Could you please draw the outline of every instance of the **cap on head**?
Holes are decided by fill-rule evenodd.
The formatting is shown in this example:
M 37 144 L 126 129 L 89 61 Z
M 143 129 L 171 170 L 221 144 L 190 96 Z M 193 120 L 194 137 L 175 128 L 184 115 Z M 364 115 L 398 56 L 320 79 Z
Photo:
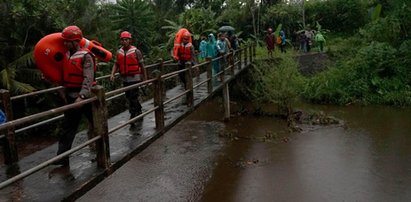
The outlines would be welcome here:
M 131 33 L 127 32 L 129 31 L 124 31 L 123 32 L 122 31 L 120 35 L 120 39 L 123 38 L 127 38 L 131 39 L 132 37 Z
M 61 35 L 64 40 L 73 41 L 80 41 L 83 37 L 82 32 L 79 27 L 75 26 L 74 24 L 63 29 L 62 33 Z

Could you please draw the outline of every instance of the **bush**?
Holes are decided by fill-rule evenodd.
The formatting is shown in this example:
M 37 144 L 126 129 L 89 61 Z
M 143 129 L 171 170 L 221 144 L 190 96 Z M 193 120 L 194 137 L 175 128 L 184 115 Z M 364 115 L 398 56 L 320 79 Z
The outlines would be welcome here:
M 322 73 L 308 80 L 303 95 L 308 100 L 319 103 L 325 103 L 346 104 L 350 103 L 371 104 L 407 105 L 411 105 L 411 100 L 409 97 L 411 90 L 408 76 L 410 72 L 406 67 L 402 61 L 398 62 L 399 57 L 406 57 L 411 51 L 402 48 L 399 52 L 388 43 L 372 42 L 371 44 L 360 49 L 357 54 L 350 59 L 346 59 L 338 63 L 328 71 Z
M 400 37 L 401 27 L 400 21 L 396 18 L 392 17 L 388 17 L 384 18 L 380 18 L 377 20 L 373 21 L 365 26 L 364 28 L 360 29 L 360 33 L 364 38 L 366 40 L 369 42 L 373 41 L 378 42 L 385 42 L 389 43 L 394 46 L 398 45 Z
M 287 113 L 290 112 L 292 104 L 296 102 L 300 95 L 301 90 L 304 83 L 304 79 L 298 71 L 298 65 L 291 55 L 283 54 L 279 60 L 279 63 L 274 66 L 272 64 L 274 63 L 264 62 L 257 62 L 254 69 L 252 73 L 252 78 L 254 78 L 254 84 L 250 86 L 250 91 L 253 99 L 259 102 L 266 102 L 273 103 L 277 104 L 280 108 L 283 113 L 285 109 Z

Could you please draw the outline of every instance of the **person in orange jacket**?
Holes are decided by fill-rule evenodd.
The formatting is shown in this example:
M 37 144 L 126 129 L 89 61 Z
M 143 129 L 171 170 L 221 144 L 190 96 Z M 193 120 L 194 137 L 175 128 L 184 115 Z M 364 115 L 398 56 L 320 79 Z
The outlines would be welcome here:
M 91 97 L 91 88 L 94 84 L 96 67 L 95 58 L 89 49 L 80 47 L 80 42 L 83 37 L 82 32 L 79 27 L 72 25 L 63 29 L 61 36 L 64 40 L 64 44 L 68 50 L 64 56 L 63 71 L 63 86 L 65 87 L 64 100 L 69 104 L 81 101 Z M 59 139 L 57 155 L 61 154 L 71 149 L 73 141 L 77 132 L 80 123 L 81 117 L 84 113 L 90 124 L 89 128 L 92 132 L 93 128 L 92 105 L 89 103 L 80 107 L 67 110 L 64 113 L 64 119 L 62 129 L 63 131 Z M 69 158 L 67 157 L 52 164 L 67 166 L 69 165 Z
M 180 70 L 185 69 L 185 63 L 187 62 L 191 62 L 192 64 L 196 64 L 196 59 L 194 46 L 189 42 L 191 35 L 189 32 L 187 32 L 183 34 L 182 39 L 182 43 L 178 46 L 176 58 L 174 59 L 178 60 L 178 69 Z M 179 77 L 184 86 L 184 89 L 186 89 L 186 83 L 185 72 L 179 72 Z
M 132 40 L 132 35 L 127 31 L 123 31 L 120 35 L 120 42 L 122 46 L 117 52 L 117 60 L 113 66 L 112 69 L 110 80 L 113 81 L 115 76 L 115 72 L 119 72 L 123 82 L 124 87 L 136 84 L 144 80 L 144 63 L 143 56 L 140 50 L 131 44 Z M 129 107 L 130 119 L 131 119 L 142 113 L 142 107 L 139 101 L 139 88 L 135 88 L 125 92 Z M 131 123 L 131 127 L 135 127 L 135 122 Z

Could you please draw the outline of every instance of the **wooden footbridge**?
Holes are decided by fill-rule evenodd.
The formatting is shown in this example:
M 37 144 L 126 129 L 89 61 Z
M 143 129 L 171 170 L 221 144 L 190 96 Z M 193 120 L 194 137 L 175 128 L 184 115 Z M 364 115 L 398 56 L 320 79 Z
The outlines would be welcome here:
M 203 63 L 195 65 L 187 64 L 186 69 L 177 71 L 166 71 L 177 66 L 170 61 L 159 60 L 156 64 L 146 65 L 145 69 L 151 77 L 140 83 L 134 85 L 105 92 L 104 87 L 97 85 L 92 90 L 95 96 L 77 103 L 62 106 L 42 112 L 15 119 L 13 119 L 13 109 L 19 106 L 14 106 L 13 102 L 33 96 L 40 96 L 60 90 L 64 87 L 57 87 L 11 97 L 7 90 L 0 90 L 1 102 L 5 111 L 8 121 L 0 126 L 0 138 L 3 144 L 4 164 L 0 166 L 0 201 L 72 201 L 79 197 L 117 169 L 167 131 L 216 93 L 223 91 L 224 109 L 224 119 L 230 119 L 229 85 L 240 73 L 251 65 L 255 56 L 255 45 L 249 45 L 224 56 L 218 57 L 213 59 L 209 58 Z M 71 150 L 56 156 L 57 143 L 25 157 L 19 159 L 16 135 L 55 121 L 63 118 L 63 112 L 69 109 L 77 107 L 90 102 L 93 107 L 94 130 L 92 134 L 87 134 L 86 130 L 79 132 L 76 137 Z M 130 89 L 143 87 L 149 90 L 152 96 L 142 103 L 143 113 L 129 121 L 128 110 L 108 118 L 108 106 L 115 106 L 118 98 L 124 96 L 124 92 Z M 166 83 L 176 79 L 179 72 L 185 72 L 187 83 L 186 90 L 180 85 L 176 85 L 166 88 Z M 67 156 L 70 156 L 70 168 L 58 167 L 51 164 Z M 225 64 L 217 74 L 212 75 L 212 62 L 218 62 Z M 53 177 L 58 173 L 67 168 L 69 174 L 64 179 Z M 142 124 L 136 129 L 130 130 L 129 126 L 132 121 L 137 121 Z M 111 76 L 107 75 L 97 78 L 99 84 Z M 194 70 L 200 70 L 197 75 L 193 77 Z M 224 78 L 220 82 L 216 79 L 220 77 Z M 222 62 L 226 57 L 228 62 Z

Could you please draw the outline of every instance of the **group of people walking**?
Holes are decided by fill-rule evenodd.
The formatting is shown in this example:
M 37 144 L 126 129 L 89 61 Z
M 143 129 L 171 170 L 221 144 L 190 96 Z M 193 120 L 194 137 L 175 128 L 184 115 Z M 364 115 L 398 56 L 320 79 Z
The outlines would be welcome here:
M 302 53 L 306 53 L 310 52 L 313 46 L 317 45 L 319 52 L 323 52 L 326 41 L 324 35 L 320 31 L 316 32 L 310 29 L 292 33 L 292 39 L 291 44 Z M 279 31 L 278 36 L 274 35 L 272 28 L 268 28 L 265 40 L 266 45 L 269 57 L 272 57 L 276 46 L 279 46 L 282 53 L 286 53 L 286 43 L 287 41 L 284 30 Z
M 64 28 L 61 34 L 64 45 L 68 50 L 64 57 L 63 70 L 63 84 L 65 91 L 62 96 L 64 101 L 68 104 L 79 102 L 92 96 L 91 89 L 95 82 L 95 78 L 96 66 L 95 57 L 89 49 L 80 46 L 80 42 L 83 37 L 82 30 L 78 27 L 73 25 Z M 121 47 L 117 50 L 116 60 L 112 68 L 110 80 L 114 81 L 116 73 L 119 71 L 124 87 L 135 84 L 144 80 L 144 62 L 142 54 L 140 50 L 131 44 L 133 38 L 130 32 L 125 31 L 120 34 L 120 41 Z M 57 155 L 61 154 L 71 149 L 73 141 L 78 129 L 82 115 L 84 114 L 88 120 L 89 124 L 89 133 L 92 133 L 94 127 L 92 113 L 92 105 L 89 103 L 76 108 L 72 108 L 64 112 L 64 119 L 58 145 Z M 142 108 L 138 98 L 139 94 L 138 87 L 125 92 L 128 101 L 130 116 L 130 120 L 142 113 Z M 68 166 L 70 158 L 66 157 L 58 161 L 53 164 L 59 165 Z M 135 122 L 131 122 L 131 127 L 135 126 Z
M 286 36 L 284 31 L 282 29 L 278 34 L 278 36 L 276 36 L 273 32 L 272 28 L 268 28 L 267 31 L 266 38 L 265 36 L 265 41 L 269 57 L 273 57 L 273 51 L 275 51 L 275 46 L 279 46 L 282 53 L 285 53 L 286 51 Z
M 72 26 L 65 27 L 61 33 L 64 45 L 68 50 L 64 57 L 63 69 L 64 74 L 62 83 L 65 88 L 65 91 L 62 96 L 64 101 L 68 104 L 79 102 L 92 96 L 91 89 L 95 82 L 96 64 L 94 54 L 88 49 L 80 46 L 80 42 L 83 37 L 82 30 L 73 24 Z M 130 86 L 138 83 L 144 80 L 144 62 L 142 53 L 138 48 L 132 45 L 133 38 L 131 33 L 127 31 L 122 31 L 119 37 L 121 46 L 117 52 L 115 61 L 111 71 L 110 80 L 114 82 L 116 73 L 119 72 L 124 87 Z M 64 119 L 62 127 L 62 133 L 59 139 L 57 155 L 61 154 L 71 149 L 83 113 L 89 121 L 89 133 L 92 133 L 94 127 L 92 113 L 92 105 L 89 103 L 77 108 L 72 108 L 64 112 Z M 213 58 L 220 56 L 224 56 L 223 64 L 227 60 L 226 56 L 229 51 L 238 48 L 238 42 L 235 37 L 231 36 L 232 41 L 229 40 L 226 33 L 219 33 L 217 41 L 212 33 L 207 36 L 206 40 L 205 36 L 200 43 L 200 48 L 199 58 L 203 59 L 208 57 Z M 186 61 L 194 64 L 198 62 L 194 47 L 191 42 L 191 34 L 187 32 L 182 35 L 181 43 L 175 44 L 176 51 L 173 56 L 177 63 L 179 70 L 185 68 Z M 134 88 L 125 92 L 129 107 L 130 120 L 134 118 L 142 113 L 142 107 L 139 101 L 139 88 Z M 56 165 L 69 166 L 69 158 L 66 157 L 54 163 Z M 220 70 L 220 61 L 213 61 L 213 72 L 215 76 Z M 181 72 L 178 76 L 186 89 L 186 83 L 185 72 Z M 134 120 L 130 124 L 130 130 L 136 126 Z
M 316 32 L 310 29 L 306 29 L 308 30 L 301 31 L 299 35 L 298 34 L 299 48 L 300 51 L 305 53 L 310 52 L 314 44 L 317 45 L 319 53 L 324 51 L 324 46 L 326 42 L 326 41 L 321 31 Z
M 238 39 L 235 34 L 231 32 L 221 32 L 217 34 L 217 40 L 213 33 L 211 33 L 207 36 L 202 36 L 199 47 L 199 60 L 203 60 L 207 58 L 215 58 L 220 56 L 224 56 L 221 61 L 216 60 L 212 62 L 212 72 L 214 76 L 221 71 L 221 66 L 225 66 L 228 61 L 233 58 L 227 57 L 227 54 L 239 48 L 239 43 Z M 217 79 L 222 80 L 223 75 L 221 73 Z

